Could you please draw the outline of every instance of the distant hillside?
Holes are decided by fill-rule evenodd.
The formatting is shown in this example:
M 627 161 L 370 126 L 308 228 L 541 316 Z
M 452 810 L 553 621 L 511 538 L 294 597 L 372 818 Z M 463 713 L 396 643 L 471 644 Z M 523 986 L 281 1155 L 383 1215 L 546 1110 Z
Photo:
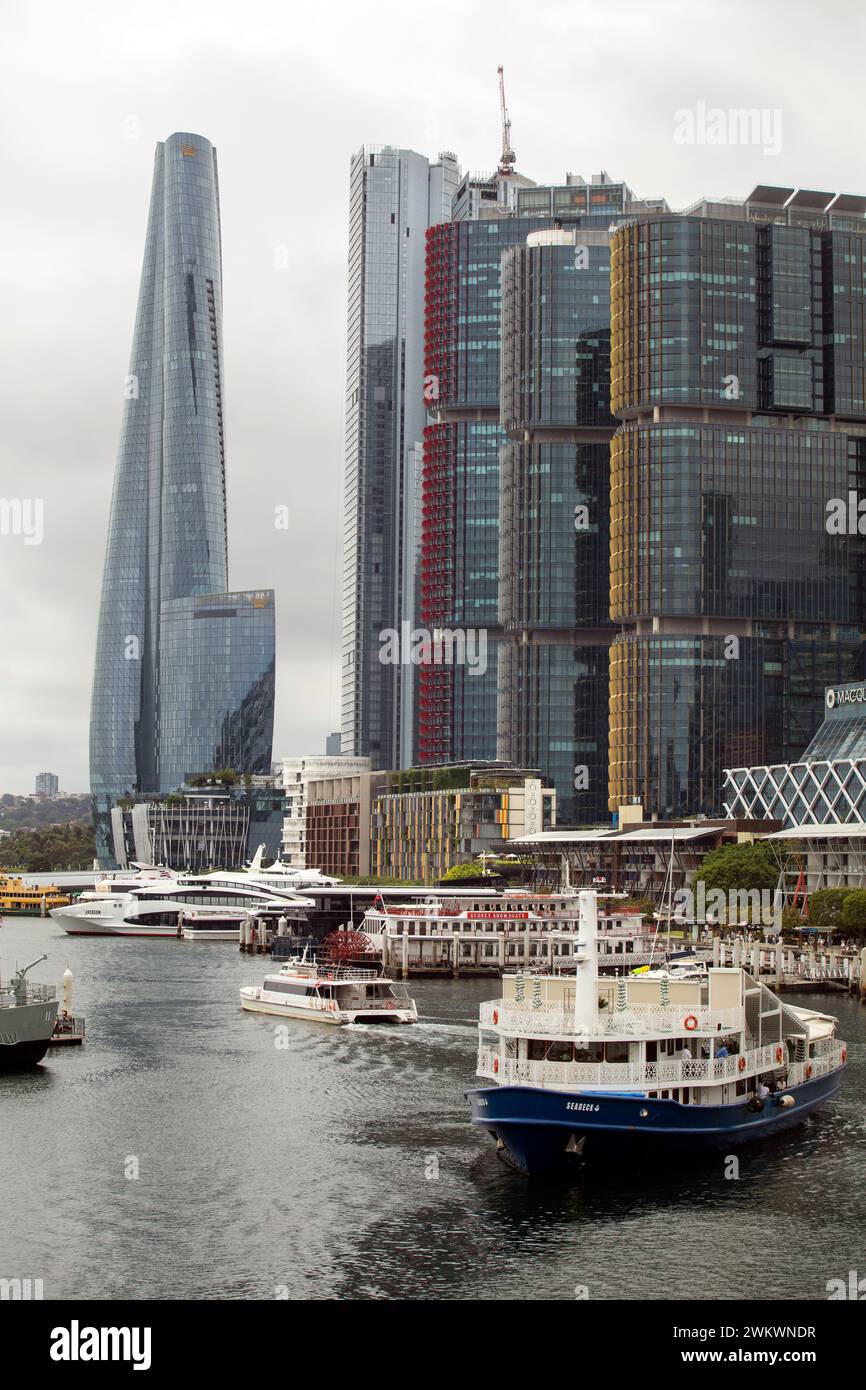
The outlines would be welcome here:
M 34 830 L 17 830 L 0 839 L 0 870 L 12 870 L 32 873 L 91 867 L 95 852 L 94 830 L 90 819 L 71 821 Z
M 90 797 L 86 794 L 67 795 L 53 799 L 42 799 L 6 794 L 0 797 L 0 830 L 35 830 L 43 827 L 88 819 L 90 813 Z

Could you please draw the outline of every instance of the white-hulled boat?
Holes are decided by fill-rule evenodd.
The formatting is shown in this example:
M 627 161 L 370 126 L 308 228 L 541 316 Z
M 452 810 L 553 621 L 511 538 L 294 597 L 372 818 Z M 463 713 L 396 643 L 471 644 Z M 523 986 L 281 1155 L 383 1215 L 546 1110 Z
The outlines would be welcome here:
M 291 960 L 278 971 L 267 975 L 262 985 L 240 988 L 240 1003 L 248 1011 L 290 1018 L 301 1018 L 328 1024 L 373 1023 L 393 1024 L 418 1022 L 417 1008 L 403 988 L 375 970 L 362 968 L 349 964 L 326 964 L 306 959 L 306 951 L 304 957 Z
M 309 909 L 309 900 L 299 897 L 291 887 L 283 890 L 253 883 L 219 883 L 210 876 L 167 874 L 159 877 L 148 876 L 122 893 L 111 891 L 109 886 L 84 893 L 72 904 L 52 910 L 50 914 L 68 934 L 178 937 L 191 913 L 197 914 L 201 930 L 221 919 L 221 929 L 234 932 L 251 910 L 262 910 L 279 905 L 289 908 Z M 227 939 L 238 939 L 236 933 Z

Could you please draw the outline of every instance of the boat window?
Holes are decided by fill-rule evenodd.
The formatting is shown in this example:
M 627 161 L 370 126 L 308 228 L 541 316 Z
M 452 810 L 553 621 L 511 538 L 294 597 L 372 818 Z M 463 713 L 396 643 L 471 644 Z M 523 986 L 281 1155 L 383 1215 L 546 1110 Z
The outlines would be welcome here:
M 264 988 L 269 992 L 273 992 L 298 995 L 306 995 L 311 992 L 306 985 L 285 980 L 279 979 L 269 979 L 265 981 Z
M 605 1055 L 605 1062 L 614 1063 L 627 1062 L 629 1045 L 627 1041 L 614 1041 L 605 1043 L 604 1047 Z
M 527 1055 L 529 1060 L 541 1061 L 568 1062 L 573 1061 L 573 1045 L 569 1042 L 539 1039 L 531 1039 L 528 1043 Z

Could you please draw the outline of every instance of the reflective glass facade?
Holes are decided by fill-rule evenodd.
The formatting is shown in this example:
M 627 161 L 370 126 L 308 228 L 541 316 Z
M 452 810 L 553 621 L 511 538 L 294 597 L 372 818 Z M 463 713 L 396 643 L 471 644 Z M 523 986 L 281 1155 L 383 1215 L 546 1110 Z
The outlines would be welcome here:
M 435 165 L 411 150 L 365 145 L 351 161 L 345 457 L 341 749 L 345 754 L 369 756 L 375 769 L 405 766 L 412 762 L 414 666 L 381 662 L 382 634 L 416 618 L 415 574 L 416 452 L 427 419 L 423 385 L 423 336 L 425 235 L 429 225 L 447 220 L 460 173 L 455 156 L 445 153 Z
M 611 449 L 610 614 L 623 628 L 610 653 L 610 810 L 635 798 L 659 817 L 722 812 L 724 768 L 787 762 L 800 756 L 816 730 L 825 685 L 858 679 L 863 674 L 863 537 L 832 533 L 827 524 L 828 503 L 864 492 L 863 316 L 865 223 L 840 226 L 832 216 L 797 211 L 812 195 L 797 195 L 782 209 L 791 190 L 763 190 L 768 204 L 728 208 L 725 218 L 657 218 L 616 231 L 612 240 L 611 405 L 622 422 Z
M 273 726 L 275 657 L 274 640 L 274 597 L 272 591 L 197 596 L 169 601 L 162 608 L 161 653 L 160 790 L 169 792 L 197 773 L 227 768 L 261 774 L 270 772 Z
M 606 229 L 584 224 L 568 231 L 555 231 L 504 254 L 502 268 L 501 420 L 510 441 L 502 455 L 500 612 L 508 648 L 500 664 L 499 753 L 538 764 L 554 780 L 562 824 L 585 824 L 607 819 L 607 755 L 608 647 L 615 630 L 610 621 L 607 567 L 609 536 L 609 441 L 616 424 L 609 410 L 610 315 L 608 234 Z
M 185 625 L 194 649 L 181 653 L 176 618 L 193 595 L 213 595 L 222 605 L 227 583 L 221 251 L 216 150 L 201 136 L 182 133 L 157 146 L 143 265 L 109 523 L 98 630 L 91 714 L 91 784 L 100 861 L 111 863 L 110 812 L 118 797 L 175 790 L 179 765 L 185 769 L 223 741 L 222 728 L 233 700 L 248 701 L 273 659 L 273 602 L 260 619 L 261 651 L 232 641 L 233 655 L 225 662 L 221 646 L 208 663 L 204 649 L 205 626 Z M 270 711 L 261 715 L 255 767 L 269 767 L 273 691 L 271 674 Z M 241 669 L 244 650 L 251 660 L 245 676 Z M 195 769 L 212 770 L 213 762 Z
M 431 229 L 428 235 L 426 283 L 425 376 L 435 384 L 434 419 L 425 432 L 421 555 L 419 565 L 420 618 L 425 626 L 482 628 L 487 633 L 488 669 L 484 677 L 468 674 L 465 668 L 421 666 L 418 675 L 417 756 L 419 763 L 495 757 L 504 746 L 498 732 L 499 669 L 502 628 L 499 617 L 500 547 L 500 452 L 509 437 L 500 424 L 501 281 L 503 253 L 524 244 L 529 233 L 544 224 L 532 208 L 526 216 L 509 215 L 503 207 L 485 210 L 485 216 Z M 518 190 L 518 199 L 540 192 L 550 199 L 550 190 Z M 525 759 L 509 746 L 500 756 Z

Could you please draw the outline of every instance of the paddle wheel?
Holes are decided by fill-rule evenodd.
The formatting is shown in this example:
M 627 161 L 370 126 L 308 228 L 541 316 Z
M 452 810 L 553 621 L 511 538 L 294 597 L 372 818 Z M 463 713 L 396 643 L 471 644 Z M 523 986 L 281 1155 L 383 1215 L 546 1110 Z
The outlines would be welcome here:
M 323 938 L 318 954 L 319 961 L 343 964 L 349 963 L 370 964 L 376 957 L 375 949 L 369 937 L 363 932 L 350 929 L 339 929 L 331 932 Z

